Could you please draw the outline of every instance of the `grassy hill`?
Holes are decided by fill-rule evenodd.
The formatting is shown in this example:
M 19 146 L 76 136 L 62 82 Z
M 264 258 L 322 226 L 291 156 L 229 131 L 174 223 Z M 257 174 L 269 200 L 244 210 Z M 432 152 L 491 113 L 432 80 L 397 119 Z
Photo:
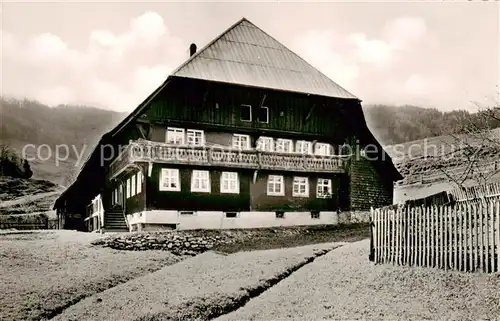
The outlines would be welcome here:
M 0 98 L 1 105 L 0 112 L 0 138 L 2 142 L 15 149 L 19 154 L 28 143 L 36 146 L 49 145 L 51 152 L 46 148 L 39 148 L 39 155 L 36 154 L 36 149 L 32 147 L 26 149 L 28 156 L 37 156 L 35 160 L 30 162 L 35 178 L 47 180 L 63 185 L 67 185 L 81 164 L 76 164 L 77 153 L 83 153 L 84 161 L 98 141 L 102 134 L 114 127 L 127 114 L 85 106 L 75 106 L 63 105 L 51 107 L 35 101 Z M 56 163 L 55 156 L 55 147 L 62 144 L 69 146 L 68 158 Z
M 485 134 L 453 135 L 446 135 L 418 140 L 401 144 L 386 146 L 386 150 L 393 159 L 396 166 L 405 178 L 402 185 L 426 182 L 430 183 L 445 180 L 459 181 L 470 179 L 479 181 L 486 178 L 500 168 L 500 162 L 496 162 L 500 159 L 500 128 L 489 131 L 489 135 Z

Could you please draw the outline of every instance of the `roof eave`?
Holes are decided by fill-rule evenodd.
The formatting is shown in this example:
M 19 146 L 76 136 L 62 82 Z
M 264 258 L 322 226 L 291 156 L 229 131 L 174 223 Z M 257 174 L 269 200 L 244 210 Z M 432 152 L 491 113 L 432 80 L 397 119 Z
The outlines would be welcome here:
M 340 99 L 362 102 L 362 100 L 355 96 L 351 94 L 353 97 L 342 97 L 331 95 L 330 96 L 313 93 L 298 91 L 291 90 L 279 88 L 267 87 L 253 85 L 236 83 L 231 82 L 219 81 L 212 80 L 208 79 L 192 77 L 180 76 L 175 75 L 170 78 L 199 80 L 219 84 L 224 84 L 250 88 L 263 89 L 272 90 L 282 92 L 292 93 L 306 95 L 312 95 L 320 97 Z

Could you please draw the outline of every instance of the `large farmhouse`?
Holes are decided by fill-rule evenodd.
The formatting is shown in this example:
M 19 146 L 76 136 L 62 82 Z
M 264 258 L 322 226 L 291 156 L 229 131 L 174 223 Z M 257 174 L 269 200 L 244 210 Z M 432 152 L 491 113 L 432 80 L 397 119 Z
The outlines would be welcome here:
M 244 17 L 198 52 L 194 43 L 190 48 L 190 58 L 169 75 L 168 79 L 114 129 L 104 135 L 82 168 L 76 180 L 57 200 L 55 205 L 62 228 L 86 230 L 141 230 L 161 227 L 179 229 L 257 227 L 335 223 L 339 212 L 364 211 L 374 207 L 392 204 L 394 182 L 401 179 L 390 158 L 367 128 L 360 100 L 331 80 Z

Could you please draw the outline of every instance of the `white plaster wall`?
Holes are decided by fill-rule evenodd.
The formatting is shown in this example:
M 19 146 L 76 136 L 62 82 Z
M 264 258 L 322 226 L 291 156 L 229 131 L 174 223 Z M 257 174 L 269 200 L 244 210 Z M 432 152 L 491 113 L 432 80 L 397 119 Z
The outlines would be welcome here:
M 285 217 L 281 219 L 276 217 L 275 212 L 239 212 L 237 218 L 226 218 L 224 212 L 220 211 L 197 211 L 192 214 L 181 214 L 176 211 L 170 211 L 152 210 L 128 215 L 128 220 L 131 225 L 138 224 L 177 224 L 177 229 L 181 230 L 198 229 L 221 229 L 244 228 L 278 227 L 283 226 L 312 225 L 335 224 L 344 223 L 366 221 L 369 216 L 346 212 L 338 214 L 335 212 L 320 212 L 320 219 L 312 219 L 310 212 L 285 212 Z
M 130 225 L 138 224 L 142 223 L 143 224 L 178 224 L 178 212 L 176 211 L 152 210 L 154 211 L 146 211 L 127 215 L 127 218 Z

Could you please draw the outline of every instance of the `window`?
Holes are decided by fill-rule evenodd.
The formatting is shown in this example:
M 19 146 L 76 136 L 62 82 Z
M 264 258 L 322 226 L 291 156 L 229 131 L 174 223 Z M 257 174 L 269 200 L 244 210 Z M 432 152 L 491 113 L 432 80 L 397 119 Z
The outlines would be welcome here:
M 268 151 L 272 152 L 274 149 L 274 143 L 273 138 L 269 137 L 259 137 L 259 138 L 257 141 L 257 149 L 260 150 L 264 151 Z
M 136 175 L 135 175 L 131 177 L 131 196 L 133 196 L 137 194 L 136 187 Z
M 311 219 L 320 219 L 320 212 L 318 211 L 311 211 Z
M 317 197 L 320 198 L 330 198 L 332 193 L 332 183 L 331 179 L 328 179 L 318 178 L 317 185 Z
M 258 115 L 258 121 L 264 123 L 268 123 L 269 121 L 269 111 L 268 107 L 265 107 L 263 106 L 259 108 Z
M 180 211 L 179 214 L 182 215 L 194 215 L 194 212 L 192 211 Z
M 205 144 L 204 133 L 202 130 L 196 130 L 188 129 L 187 132 L 187 144 L 190 145 L 198 146 L 202 146 Z
M 225 212 L 225 217 L 228 218 L 236 218 L 238 217 L 238 213 L 236 212 Z
M 239 194 L 239 184 L 238 173 L 236 172 L 222 172 L 221 179 L 220 192 L 223 193 L 230 193 Z
M 267 189 L 267 195 L 274 196 L 283 196 L 285 195 L 284 190 L 284 181 L 283 176 L 271 175 L 270 174 L 268 178 Z
M 118 200 L 119 204 L 123 205 L 123 196 L 124 190 L 123 183 L 120 183 L 118 190 Z
M 276 214 L 275 215 L 277 219 L 284 219 L 285 217 L 284 211 L 278 211 L 274 213 Z
M 252 107 L 249 105 L 241 105 L 241 112 L 240 119 L 243 121 L 252 121 Z
M 296 144 L 296 152 L 302 154 L 312 154 L 312 142 L 306 141 L 297 141 Z
M 281 152 L 288 153 L 293 152 L 293 144 L 292 140 L 286 139 L 277 139 L 276 144 L 276 150 L 277 152 Z
M 243 149 L 249 149 L 250 147 L 250 139 L 249 135 L 246 135 L 234 134 L 232 143 L 233 147 L 234 148 L 242 150 Z
M 138 194 L 142 192 L 143 175 L 142 171 L 139 171 L 137 174 L 137 192 Z
M 130 189 L 131 185 L 130 179 L 131 178 L 127 179 L 126 184 L 126 196 L 128 199 L 131 195 L 131 187 Z
M 180 191 L 179 170 L 177 169 L 164 168 L 161 170 L 160 185 L 160 191 Z
M 308 178 L 306 177 L 294 177 L 292 195 L 296 197 L 308 197 L 309 195 L 309 187 Z
M 210 192 L 210 186 L 209 171 L 193 170 L 192 174 L 191 185 L 191 191 L 194 192 Z
M 331 145 L 324 143 L 316 143 L 315 146 L 315 154 L 317 155 L 326 156 L 330 156 L 331 154 Z
M 170 144 L 184 145 L 184 129 L 180 128 L 167 127 L 167 137 L 166 142 Z

